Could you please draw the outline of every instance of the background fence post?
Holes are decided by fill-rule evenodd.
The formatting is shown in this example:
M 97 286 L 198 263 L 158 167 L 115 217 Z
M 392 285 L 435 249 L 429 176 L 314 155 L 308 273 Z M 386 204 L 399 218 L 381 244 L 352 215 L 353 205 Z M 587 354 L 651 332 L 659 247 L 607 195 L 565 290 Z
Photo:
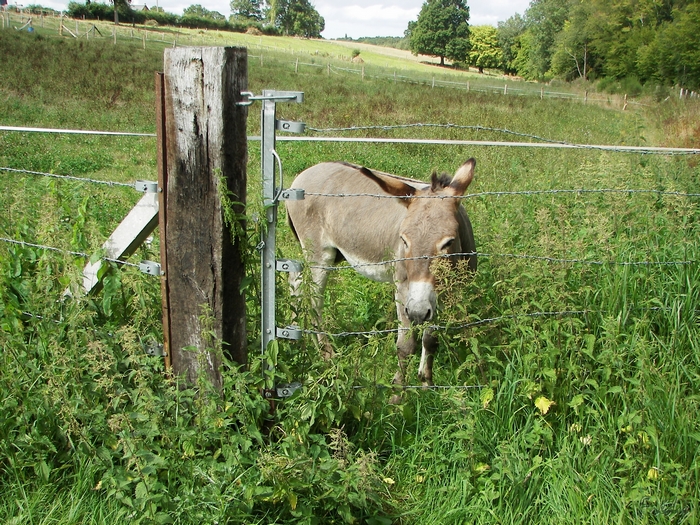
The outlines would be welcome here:
M 209 334 L 224 342 L 223 351 L 233 360 L 241 364 L 247 363 L 245 320 L 245 298 L 241 290 L 247 246 L 245 238 L 242 214 L 246 196 L 247 139 L 246 134 L 247 108 L 237 104 L 247 87 L 247 51 L 243 48 L 206 48 L 184 47 L 165 50 L 165 118 L 168 178 L 166 200 L 167 223 L 165 232 L 166 268 L 170 307 L 170 350 L 173 372 L 194 383 L 201 372 L 206 374 L 215 386 L 221 386 L 221 356 Z M 221 199 L 224 189 L 235 204 L 233 210 L 225 210 Z M 224 215 L 228 211 L 236 214 L 231 224 L 227 224 Z

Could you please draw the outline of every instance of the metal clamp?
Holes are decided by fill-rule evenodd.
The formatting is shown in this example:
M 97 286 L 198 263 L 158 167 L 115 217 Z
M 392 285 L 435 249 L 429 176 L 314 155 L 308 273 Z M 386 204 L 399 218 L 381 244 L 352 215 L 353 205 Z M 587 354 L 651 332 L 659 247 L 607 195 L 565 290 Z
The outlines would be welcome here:
M 287 189 L 285 190 L 280 190 L 279 195 L 277 200 L 287 201 L 293 201 L 304 200 L 305 196 L 305 189 Z
M 144 344 L 144 349 L 146 354 L 150 356 L 159 357 L 164 357 L 166 354 L 164 350 L 164 344 L 153 343 L 148 345 Z
M 267 91 L 265 95 L 256 96 L 251 92 L 245 91 L 240 93 L 244 100 L 235 103 L 240 106 L 248 106 L 252 105 L 253 101 L 263 101 L 268 100 L 276 102 L 290 102 L 303 103 L 304 99 L 304 92 L 282 91 Z
M 302 336 L 302 331 L 297 327 L 290 327 L 282 328 L 276 327 L 276 336 L 279 338 L 293 340 L 300 340 Z
M 151 261 L 143 261 L 139 263 L 139 270 L 144 273 L 151 275 L 159 276 L 163 275 L 160 263 L 155 262 Z
M 278 397 L 283 398 L 290 397 L 298 390 L 302 388 L 302 384 L 299 382 L 294 382 L 294 383 L 278 385 L 275 389 Z
M 151 181 L 138 180 L 134 182 L 134 188 L 138 191 L 145 193 L 158 193 L 161 191 L 159 187 L 157 182 Z
M 293 382 L 295 383 L 277 385 L 274 389 L 265 389 L 262 391 L 263 395 L 266 399 L 281 398 L 286 398 L 290 397 L 298 390 L 302 388 L 302 384 L 299 382 Z
M 294 272 L 298 273 L 303 270 L 303 266 L 301 262 L 293 260 L 287 259 L 280 259 L 276 261 L 276 270 L 280 272 Z
M 281 131 L 300 134 L 304 133 L 306 128 L 306 124 L 302 122 L 298 122 L 282 120 L 275 120 L 275 128 L 277 131 Z

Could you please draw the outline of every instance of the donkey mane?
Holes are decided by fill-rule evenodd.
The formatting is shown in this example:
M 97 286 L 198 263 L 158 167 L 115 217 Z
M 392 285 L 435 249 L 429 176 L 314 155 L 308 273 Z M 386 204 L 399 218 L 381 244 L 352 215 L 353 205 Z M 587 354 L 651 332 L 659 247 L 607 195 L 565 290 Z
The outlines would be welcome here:
M 365 167 L 342 161 L 337 161 L 336 163 L 352 168 L 359 171 L 364 175 L 367 176 L 373 180 L 377 178 L 375 174 L 372 171 Z

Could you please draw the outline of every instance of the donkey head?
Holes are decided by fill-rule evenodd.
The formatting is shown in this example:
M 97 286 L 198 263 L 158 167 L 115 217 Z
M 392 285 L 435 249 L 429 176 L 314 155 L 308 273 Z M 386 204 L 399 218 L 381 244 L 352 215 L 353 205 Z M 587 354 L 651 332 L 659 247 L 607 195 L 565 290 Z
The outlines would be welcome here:
M 374 178 L 384 191 L 399 198 L 406 207 L 406 214 L 400 226 L 400 237 L 398 253 L 400 261 L 396 264 L 396 278 L 398 286 L 398 299 L 403 304 L 405 314 L 411 322 L 420 323 L 430 320 L 435 313 L 436 305 L 435 278 L 431 271 L 431 260 L 436 256 L 463 252 L 460 240 L 460 223 L 458 218 L 459 198 L 463 195 L 473 178 L 476 161 L 470 158 L 456 172 L 454 177 L 433 175 L 430 188 L 417 189 L 397 179 Z

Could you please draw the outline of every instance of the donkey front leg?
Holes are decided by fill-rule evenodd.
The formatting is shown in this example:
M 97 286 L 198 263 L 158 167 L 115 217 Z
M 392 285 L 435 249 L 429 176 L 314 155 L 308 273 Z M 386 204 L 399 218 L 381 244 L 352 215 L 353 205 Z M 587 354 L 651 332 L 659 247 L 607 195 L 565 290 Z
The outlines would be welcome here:
M 416 343 L 415 338 L 410 328 L 410 322 L 405 312 L 405 308 L 402 306 L 402 302 L 398 300 L 397 294 L 397 311 L 400 324 L 400 328 L 398 334 L 396 346 L 397 346 L 398 368 L 391 383 L 398 385 L 404 386 L 408 358 L 415 353 Z M 401 400 L 401 396 L 397 394 L 390 398 L 390 404 L 398 404 Z
M 310 300 L 312 323 L 315 329 L 319 331 L 323 329 L 323 313 L 324 295 L 329 275 L 329 268 L 334 262 L 336 255 L 336 249 L 329 248 L 318 252 L 315 257 L 307 257 L 312 263 L 310 273 L 312 282 L 305 287 L 302 284 L 302 273 L 290 273 L 289 278 L 289 282 L 291 290 L 291 295 L 296 298 L 301 297 L 304 293 L 308 294 Z M 334 353 L 332 346 L 327 336 L 322 333 L 318 333 L 318 339 L 324 358 L 329 359 L 333 357 Z
M 438 345 L 437 338 L 432 334 L 433 330 L 430 328 L 425 328 L 423 333 L 422 342 L 422 349 L 420 362 L 419 366 L 418 375 L 422 382 L 423 386 L 433 386 L 432 376 L 434 355 Z

